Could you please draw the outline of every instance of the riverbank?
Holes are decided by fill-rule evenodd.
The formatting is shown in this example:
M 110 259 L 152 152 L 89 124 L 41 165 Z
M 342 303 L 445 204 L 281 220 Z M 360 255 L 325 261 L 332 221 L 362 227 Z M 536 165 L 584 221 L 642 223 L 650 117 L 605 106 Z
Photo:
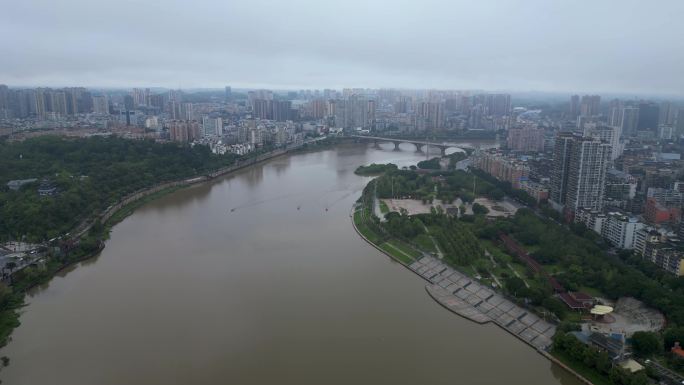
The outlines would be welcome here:
M 82 222 L 73 229 L 62 244 L 82 246 L 74 249 L 61 249 L 59 256 L 46 256 L 41 258 L 28 269 L 13 272 L 10 284 L 14 292 L 12 300 L 17 304 L 0 318 L 0 347 L 6 345 L 11 338 L 12 331 L 19 326 L 20 310 L 24 305 L 24 297 L 27 291 L 37 286 L 47 283 L 58 273 L 70 267 L 99 255 L 104 248 L 111 227 L 124 219 L 138 208 L 146 203 L 183 188 L 194 185 L 210 182 L 218 178 L 229 174 L 264 162 L 286 154 L 317 149 L 328 147 L 327 141 L 320 139 L 275 150 L 245 159 L 239 160 L 233 165 L 221 168 L 214 171 L 160 184 L 136 191 L 125 196 L 102 212 Z M 100 226 L 95 237 L 89 236 L 91 231 L 96 226 Z
M 97 257 L 64 270 L 48 283 L 30 291 L 12 342 L 0 354 L 11 357 L 11 364 L 0 373 L 3 384 L 48 383 L 59 385 L 81 383 L 146 385 L 152 383 L 229 381 L 253 385 L 275 382 L 345 384 L 364 378 L 369 382 L 402 385 L 447 383 L 466 378 L 488 383 L 580 385 L 574 378 L 517 341 L 492 328 L 458 320 L 426 297 L 422 283 L 385 257 L 369 258 L 369 246 L 349 227 L 349 209 L 368 180 L 352 173 L 359 164 L 394 160 L 401 168 L 424 158 L 410 150 L 397 152 L 365 145 L 351 144 L 318 151 L 287 155 L 211 182 L 178 190 L 141 207 L 112 229 L 104 251 Z M 193 351 L 193 364 L 177 366 L 178 351 Z M 413 366 L 395 365 L 410 356 Z M 339 368 L 340 361 L 350 368 L 331 377 Z M 155 365 L 139 365 L 154 357 Z M 253 367 L 262 367 L 255 379 Z M 490 371 L 493 362 L 498 370 Z
M 207 173 L 197 174 L 195 176 L 167 182 L 136 191 L 122 198 L 116 203 L 107 208 L 104 212 L 89 219 L 81 223 L 73 232 L 71 239 L 79 239 L 85 235 L 96 223 L 105 223 L 109 221 L 112 216 L 116 215 L 120 210 L 141 199 L 164 190 L 174 191 L 176 189 L 202 183 L 205 183 L 234 172 L 272 159 L 286 154 L 304 151 L 312 151 L 327 147 L 335 143 L 342 142 L 345 138 L 330 138 L 324 137 L 315 139 L 299 144 L 291 145 L 284 148 L 274 150 L 261 154 L 243 159 L 239 159 L 232 165 L 218 169 L 212 172 Z
M 363 204 L 357 202 L 353 207 L 350 215 L 353 228 L 360 237 L 375 248 L 428 282 L 425 288 L 429 296 L 444 308 L 464 318 L 479 324 L 493 323 L 529 346 L 543 356 L 567 371 L 583 383 L 589 385 L 596 385 L 575 370 L 548 353 L 556 327 L 535 315 L 526 311 L 499 294 L 432 256 L 424 253 L 412 262 L 400 257 L 380 246 L 380 242 L 388 243 L 387 237 L 381 237 L 366 228 L 361 230 L 359 226 L 367 226 L 363 221 Z

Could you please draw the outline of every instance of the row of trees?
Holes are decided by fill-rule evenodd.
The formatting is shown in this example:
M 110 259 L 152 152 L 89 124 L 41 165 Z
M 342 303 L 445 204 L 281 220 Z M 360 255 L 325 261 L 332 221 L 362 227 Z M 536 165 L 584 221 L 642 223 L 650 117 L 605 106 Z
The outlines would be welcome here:
M 391 234 L 396 236 L 401 239 L 410 240 L 424 233 L 424 227 L 422 223 L 419 219 L 410 216 L 405 213 L 391 212 L 385 215 L 386 221 L 383 225 L 386 230 Z
M 437 241 L 446 259 L 454 264 L 462 266 L 471 264 L 478 259 L 484 257 L 484 251 L 480 243 L 470 229 L 470 228 L 454 217 L 450 217 L 442 214 L 430 214 L 428 215 L 421 215 L 420 218 L 429 228 L 430 232 Z
M 411 170 L 387 170 L 384 174 L 377 179 L 377 193 L 379 198 L 404 198 L 421 199 L 425 201 L 431 201 L 435 198 L 451 203 L 459 197 L 464 203 L 473 202 L 476 196 L 485 196 L 495 200 L 501 200 L 505 195 L 504 191 L 497 186 L 473 174 L 461 170 L 449 171 L 436 171 L 429 174 L 420 174 Z

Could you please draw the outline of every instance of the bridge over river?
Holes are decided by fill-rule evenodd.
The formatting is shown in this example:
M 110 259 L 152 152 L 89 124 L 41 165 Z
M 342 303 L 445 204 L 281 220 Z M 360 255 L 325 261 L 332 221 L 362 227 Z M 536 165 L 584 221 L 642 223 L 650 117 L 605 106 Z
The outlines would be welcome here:
M 376 146 L 382 142 L 390 142 L 394 144 L 396 150 L 398 151 L 401 143 L 408 143 L 413 144 L 418 152 L 422 152 L 423 147 L 428 146 L 439 148 L 443 156 L 446 155 L 446 150 L 449 148 L 465 149 L 463 148 L 473 148 L 471 144 L 460 143 L 438 142 L 434 141 L 411 139 L 407 139 L 388 137 L 382 137 L 362 135 L 352 135 L 351 137 L 361 140 L 372 141 Z

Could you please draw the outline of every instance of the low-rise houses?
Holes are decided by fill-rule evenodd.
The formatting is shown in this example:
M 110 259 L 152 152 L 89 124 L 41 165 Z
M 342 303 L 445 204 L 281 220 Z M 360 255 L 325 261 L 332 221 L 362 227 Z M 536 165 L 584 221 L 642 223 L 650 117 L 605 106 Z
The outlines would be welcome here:
M 676 233 L 668 232 L 662 228 L 658 229 L 651 227 L 645 227 L 636 232 L 634 251 L 643 258 L 650 261 L 659 267 L 677 276 L 684 275 L 684 253 L 683 246 L 680 239 Z
M 644 212 L 644 217 L 649 223 L 656 224 L 666 223 L 675 224 L 679 223 L 681 219 L 682 204 L 684 203 L 684 194 L 675 189 L 655 188 L 649 188 L 647 192 L 647 197 Z
M 684 275 L 684 254 L 678 244 L 680 242 L 666 241 L 660 241 L 658 242 L 646 242 L 643 255 L 643 258 L 650 261 L 659 267 L 677 276 L 681 276 Z
M 228 152 L 239 155 L 244 155 L 254 150 L 253 146 L 247 143 L 243 144 L 238 144 L 230 145 L 228 149 Z

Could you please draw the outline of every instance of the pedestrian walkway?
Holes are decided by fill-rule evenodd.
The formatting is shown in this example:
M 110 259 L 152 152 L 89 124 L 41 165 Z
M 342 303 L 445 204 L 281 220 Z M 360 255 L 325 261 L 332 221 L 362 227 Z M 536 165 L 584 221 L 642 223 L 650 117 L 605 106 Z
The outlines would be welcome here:
M 430 282 L 426 289 L 430 296 L 446 308 L 455 313 L 480 324 L 491 322 L 499 326 L 537 349 L 544 350 L 550 346 L 556 330 L 555 326 L 514 303 L 485 285 L 448 266 L 443 262 L 436 258 L 427 255 L 411 264 L 409 268 Z

